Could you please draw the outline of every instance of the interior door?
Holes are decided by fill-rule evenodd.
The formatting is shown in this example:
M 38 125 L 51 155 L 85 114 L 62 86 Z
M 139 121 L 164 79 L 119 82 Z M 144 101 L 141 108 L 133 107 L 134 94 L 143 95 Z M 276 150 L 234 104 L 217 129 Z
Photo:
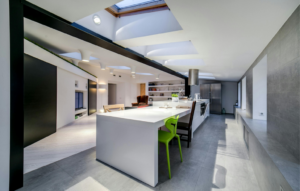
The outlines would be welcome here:
M 141 84 L 140 85 L 140 93 L 141 97 L 143 95 L 145 95 L 145 83 Z

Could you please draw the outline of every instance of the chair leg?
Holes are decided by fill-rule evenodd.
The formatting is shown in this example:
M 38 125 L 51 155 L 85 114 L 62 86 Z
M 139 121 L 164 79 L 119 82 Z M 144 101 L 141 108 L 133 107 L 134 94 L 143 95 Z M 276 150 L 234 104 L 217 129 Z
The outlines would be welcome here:
M 191 141 L 191 133 L 189 129 L 188 134 L 188 144 L 187 148 L 189 148 L 189 145 Z
M 166 143 L 166 146 L 167 158 L 168 165 L 169 177 L 171 180 L 171 171 L 170 164 L 169 151 L 169 145 L 168 144 L 170 143 Z
M 180 139 L 179 135 L 177 138 L 178 140 L 179 150 L 180 152 L 181 162 L 183 162 L 182 153 Z

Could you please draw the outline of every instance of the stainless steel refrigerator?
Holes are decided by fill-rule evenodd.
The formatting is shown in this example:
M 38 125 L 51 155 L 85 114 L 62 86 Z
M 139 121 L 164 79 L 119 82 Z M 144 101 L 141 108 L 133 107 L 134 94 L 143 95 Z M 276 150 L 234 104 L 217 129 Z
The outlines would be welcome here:
M 222 92 L 221 85 L 220 83 L 216 83 L 214 84 L 200 84 L 200 95 L 201 99 L 209 99 L 210 101 L 210 113 L 215 114 L 221 114 L 222 110 Z

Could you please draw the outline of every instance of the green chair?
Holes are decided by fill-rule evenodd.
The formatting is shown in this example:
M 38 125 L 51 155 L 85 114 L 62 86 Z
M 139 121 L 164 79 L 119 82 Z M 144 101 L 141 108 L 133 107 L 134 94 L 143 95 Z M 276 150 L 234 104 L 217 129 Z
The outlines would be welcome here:
M 165 125 L 166 127 L 170 132 L 163 131 L 161 130 L 158 131 L 158 140 L 160 143 L 164 143 L 166 145 L 167 159 L 168 164 L 169 178 L 171 179 L 170 159 L 169 156 L 169 142 L 175 137 L 177 137 L 178 141 L 179 148 L 181 160 L 181 162 L 183 162 L 182 155 L 180 140 L 180 139 L 179 135 L 176 134 L 177 128 L 177 126 L 179 115 L 176 117 L 174 116 L 170 118 L 166 119 L 165 120 Z

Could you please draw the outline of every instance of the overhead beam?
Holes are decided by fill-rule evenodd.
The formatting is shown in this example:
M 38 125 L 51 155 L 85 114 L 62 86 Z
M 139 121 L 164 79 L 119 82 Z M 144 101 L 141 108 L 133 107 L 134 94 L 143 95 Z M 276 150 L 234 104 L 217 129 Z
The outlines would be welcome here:
M 157 64 L 149 59 L 146 58 L 133 53 L 118 45 L 104 40 L 83 31 L 67 23 L 59 18 L 52 15 L 47 14 L 47 12 L 42 11 L 39 9 L 37 9 L 33 6 L 29 6 L 27 1 L 24 5 L 24 17 L 36 22 L 54 29 L 87 42 L 108 50 L 124 56 L 128 58 L 132 59 L 141 63 L 157 69 L 180 78 L 184 79 L 187 77 L 161 65 Z

